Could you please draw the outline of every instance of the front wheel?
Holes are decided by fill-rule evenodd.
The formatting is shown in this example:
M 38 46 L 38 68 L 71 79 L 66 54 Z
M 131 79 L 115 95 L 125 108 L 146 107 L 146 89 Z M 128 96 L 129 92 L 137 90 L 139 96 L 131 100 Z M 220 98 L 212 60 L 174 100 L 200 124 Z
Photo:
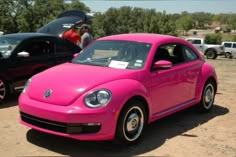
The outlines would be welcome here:
M 217 57 L 217 53 L 213 50 L 207 50 L 205 54 L 208 60 L 209 59 L 216 59 Z
M 146 124 L 146 112 L 144 106 L 142 102 L 137 100 L 135 100 L 127 103 L 124 108 L 123 108 L 119 117 L 116 132 L 116 141 L 117 139 L 119 143 L 130 144 L 135 143 L 139 140 L 141 136 L 143 131 Z
M 226 59 L 227 58 L 232 58 L 232 57 L 231 53 L 227 52 L 225 54 Z
M 202 94 L 201 100 L 199 106 L 200 104 L 200 111 L 203 112 L 209 112 L 214 104 L 214 100 L 216 92 L 216 86 L 214 82 L 212 81 L 207 81 L 204 87 Z
M 0 78 L 0 104 L 4 99 L 5 101 L 5 99 L 7 95 L 7 85 L 4 80 Z

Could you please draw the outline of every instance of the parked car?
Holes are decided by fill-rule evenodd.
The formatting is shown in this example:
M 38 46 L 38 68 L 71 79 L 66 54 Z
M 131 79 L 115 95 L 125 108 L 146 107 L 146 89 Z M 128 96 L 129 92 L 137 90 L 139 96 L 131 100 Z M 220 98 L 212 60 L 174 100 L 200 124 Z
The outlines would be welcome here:
M 193 105 L 197 105 L 201 111 L 210 111 L 214 103 L 215 94 L 217 89 L 217 77 L 214 68 L 204 60 L 202 56 L 192 44 L 183 39 L 171 36 L 145 33 L 131 33 L 103 37 L 98 39 L 83 50 L 72 61 L 54 67 L 35 75 L 28 80 L 23 91 L 19 97 L 20 122 L 25 125 L 40 131 L 71 138 L 82 140 L 104 140 L 115 139 L 120 142 L 126 144 L 132 144 L 140 140 L 146 125 L 156 120 Z
M 0 102 L 5 99 L 7 95 L 22 90 L 24 85 L 28 78 L 35 74 L 55 65 L 65 62 L 69 61 L 73 58 L 73 54 L 78 52 L 81 50 L 80 47 L 66 40 L 62 39 L 58 37 L 47 34 L 33 33 L 15 33 L 13 34 L 8 34 L 0 36 Z
M 223 44 L 222 45 L 226 46 L 225 47 L 225 57 L 227 58 L 231 58 L 236 57 L 236 42 L 232 42 L 226 41 L 221 43 Z
M 203 38 L 198 38 L 192 37 L 194 38 L 186 38 L 186 40 L 190 42 L 201 52 L 209 59 L 215 59 L 218 57 L 216 56 L 220 56 L 224 55 L 224 46 L 222 45 L 216 45 L 206 44 Z

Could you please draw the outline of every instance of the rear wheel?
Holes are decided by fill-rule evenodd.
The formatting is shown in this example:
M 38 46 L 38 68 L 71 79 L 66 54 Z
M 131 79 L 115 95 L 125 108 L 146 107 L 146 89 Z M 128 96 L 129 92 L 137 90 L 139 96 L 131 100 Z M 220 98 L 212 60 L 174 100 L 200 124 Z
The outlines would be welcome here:
M 117 139 L 119 143 L 127 144 L 131 144 L 136 143 L 140 139 L 143 132 L 144 128 L 146 124 L 146 112 L 144 106 L 141 101 L 135 100 L 133 101 L 128 102 L 122 110 L 120 115 L 119 118 L 116 131 L 116 141 Z
M 5 101 L 5 99 L 7 95 L 8 90 L 7 89 L 7 85 L 4 80 L 0 78 L 0 104 L 4 99 Z
M 200 104 L 200 111 L 203 112 L 209 112 L 214 104 L 214 100 L 216 92 L 216 86 L 214 82 L 209 80 L 210 81 L 207 81 L 204 87 L 202 94 L 201 100 L 199 106 Z
M 208 50 L 207 50 L 205 54 L 208 60 L 209 59 L 216 59 L 217 58 L 217 54 L 214 50 L 210 49 Z

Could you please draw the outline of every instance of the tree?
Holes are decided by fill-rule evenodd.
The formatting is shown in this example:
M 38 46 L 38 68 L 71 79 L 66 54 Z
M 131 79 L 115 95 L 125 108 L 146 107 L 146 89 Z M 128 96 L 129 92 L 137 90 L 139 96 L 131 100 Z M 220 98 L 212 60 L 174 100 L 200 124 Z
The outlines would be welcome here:
M 199 29 L 205 29 L 206 25 L 210 25 L 212 22 L 213 14 L 209 13 L 201 12 L 196 12 L 191 14 L 194 24 L 194 28 Z
M 208 44 L 221 44 L 222 40 L 222 35 L 219 33 L 215 34 L 207 34 L 205 37 L 205 42 Z
M 72 3 L 66 4 L 68 3 L 64 3 L 64 0 L 9 0 L 1 0 L 0 3 L 1 8 L 0 13 L 0 29 L 6 33 L 25 32 L 34 32 L 39 28 L 56 18 L 60 13 L 66 10 L 73 9 L 81 9 L 79 10 L 84 11 L 86 12 L 91 10 L 81 2 L 78 0 L 72 0 Z
M 181 29 L 182 31 L 183 29 L 183 35 L 186 35 L 189 30 L 193 28 L 193 21 L 191 16 L 189 15 L 185 15 L 187 16 L 183 16 L 177 20 L 176 19 L 176 23 L 177 27 Z

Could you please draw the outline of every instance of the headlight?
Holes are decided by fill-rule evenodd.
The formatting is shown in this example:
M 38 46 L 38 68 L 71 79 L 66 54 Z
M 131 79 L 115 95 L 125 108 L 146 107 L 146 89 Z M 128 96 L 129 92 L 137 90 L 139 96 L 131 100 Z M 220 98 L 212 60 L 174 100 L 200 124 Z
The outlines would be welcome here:
M 101 89 L 93 91 L 86 95 L 85 99 L 84 100 L 85 103 L 88 107 L 95 108 L 107 105 L 111 98 L 111 92 L 109 90 L 105 89 Z
M 25 93 L 28 86 L 31 81 L 31 79 L 32 78 L 28 79 L 24 86 L 24 87 L 22 92 Z

